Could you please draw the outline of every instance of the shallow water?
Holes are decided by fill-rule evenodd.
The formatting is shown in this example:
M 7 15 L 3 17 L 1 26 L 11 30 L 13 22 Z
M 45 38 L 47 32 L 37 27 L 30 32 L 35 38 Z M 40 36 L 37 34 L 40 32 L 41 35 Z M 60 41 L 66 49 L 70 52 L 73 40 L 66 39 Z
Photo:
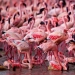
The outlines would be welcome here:
M 42 65 L 38 65 L 34 66 L 32 70 L 28 70 L 28 68 L 22 68 L 21 71 L 18 67 L 15 72 L 14 70 L 13 72 L 12 67 L 10 70 L 0 71 L 0 75 L 75 75 L 75 66 L 73 65 L 68 65 L 70 66 L 70 70 L 68 71 L 52 71 L 47 69 L 48 65 L 47 67 L 47 63 L 46 63 Z
M 70 69 L 69 71 L 54 71 L 48 70 L 48 64 L 47 60 L 44 64 L 40 65 L 33 65 L 35 66 L 31 69 L 33 70 L 28 70 L 28 68 L 23 68 L 21 69 L 17 68 L 16 71 L 13 71 L 12 68 L 9 70 L 0 70 L 0 75 L 75 75 L 75 65 L 70 65 L 72 64 L 69 65 Z M 4 56 L 0 58 L 0 65 L 2 65 L 2 64 L 6 59 L 6 57 Z M 1 52 L 1 54 L 2 54 L 2 53 Z
M 0 71 L 0 75 L 75 75 L 75 71 L 74 70 L 66 71 L 61 72 L 63 71 L 49 71 L 44 68 L 38 68 L 36 69 L 31 70 L 23 69 L 21 72 L 18 68 L 16 71 L 9 70 L 11 71 Z

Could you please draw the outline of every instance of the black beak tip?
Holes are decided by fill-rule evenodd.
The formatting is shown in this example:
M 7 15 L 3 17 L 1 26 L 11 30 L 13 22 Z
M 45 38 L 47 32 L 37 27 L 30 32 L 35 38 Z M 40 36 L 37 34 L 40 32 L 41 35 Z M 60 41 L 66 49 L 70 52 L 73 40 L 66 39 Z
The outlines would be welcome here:
M 2 35 L 3 34 L 6 32 L 2 31 Z

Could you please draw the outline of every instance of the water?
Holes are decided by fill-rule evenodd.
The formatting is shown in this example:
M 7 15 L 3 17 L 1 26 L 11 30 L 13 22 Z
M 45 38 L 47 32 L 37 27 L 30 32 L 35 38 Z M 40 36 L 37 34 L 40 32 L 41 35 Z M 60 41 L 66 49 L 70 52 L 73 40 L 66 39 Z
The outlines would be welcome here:
M 75 71 L 74 70 L 66 71 L 61 72 L 63 71 L 50 71 L 40 68 L 31 70 L 23 69 L 21 72 L 18 68 L 16 71 L 10 71 L 12 70 L 8 71 L 0 71 L 0 75 L 75 75 Z
M 21 69 L 17 68 L 16 71 L 13 71 L 12 67 L 10 70 L 0 70 L 0 75 L 75 75 L 75 65 L 70 65 L 72 64 L 69 65 L 70 69 L 69 71 L 54 71 L 48 70 L 48 64 L 47 60 L 44 64 L 40 65 L 34 65 L 32 69 L 32 70 L 27 69 L 29 68 L 23 68 Z M 6 57 L 4 56 L 0 58 L 0 64 L 2 64 L 6 59 Z
M 28 68 L 22 68 L 21 71 L 18 67 L 15 72 L 14 70 L 13 72 L 12 67 L 10 70 L 0 71 L 0 75 L 75 75 L 75 66 L 74 65 L 70 65 L 70 70 L 68 71 L 52 71 L 47 69 L 48 65 L 47 67 L 47 62 L 46 64 L 40 65 L 38 65 L 34 66 L 32 70 L 28 70 Z

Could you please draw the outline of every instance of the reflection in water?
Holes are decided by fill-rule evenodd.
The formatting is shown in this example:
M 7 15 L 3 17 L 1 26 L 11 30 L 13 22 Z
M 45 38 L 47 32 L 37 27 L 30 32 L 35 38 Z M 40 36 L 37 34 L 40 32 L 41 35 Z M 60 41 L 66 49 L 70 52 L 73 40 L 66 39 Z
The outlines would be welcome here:
M 52 71 L 48 70 L 48 68 L 47 63 L 40 66 L 41 65 L 38 65 L 34 66 L 32 70 L 28 70 L 27 68 L 23 68 L 22 70 L 18 69 L 16 69 L 16 71 L 11 70 L 13 69 L 10 70 L 0 71 L 0 75 L 75 75 L 75 71 L 73 70 L 75 70 L 75 66 L 72 66 L 71 64 L 70 69 L 69 71 L 62 71 L 64 72 L 60 71 Z
M 62 75 L 64 73 L 61 71 L 49 71 L 49 75 Z
M 44 67 L 40 68 L 31 70 L 24 69 L 23 68 L 21 72 L 18 68 L 16 71 L 8 70 L 10 71 L 0 71 L 0 75 L 75 75 L 75 71 L 73 70 L 71 70 L 67 72 L 68 71 L 62 71 L 64 72 L 60 71 L 51 71 L 45 70 L 48 68 L 42 68 Z

